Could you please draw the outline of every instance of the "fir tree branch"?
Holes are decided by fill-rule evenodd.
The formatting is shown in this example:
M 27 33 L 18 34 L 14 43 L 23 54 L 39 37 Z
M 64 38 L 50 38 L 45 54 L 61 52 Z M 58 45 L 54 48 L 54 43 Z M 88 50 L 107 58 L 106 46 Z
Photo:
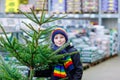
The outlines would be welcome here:
M 9 40 L 5 31 L 1 24 L 0 23 L 0 28 L 1 28 L 9 44 L 10 45 L 12 46 L 10 40 Z
M 56 25 L 54 26 L 52 26 L 46 29 L 41 31 L 40 33 L 39 31 L 38 38 L 39 39 L 41 39 L 50 38 L 50 34 L 51 36 L 50 32 L 51 33 L 53 29 Z M 45 36 L 40 36 L 43 35 Z M 48 39 L 46 39 L 46 40 L 47 40 Z
M 50 59 L 54 59 L 58 60 L 65 57 L 66 56 L 68 56 L 78 53 L 78 51 L 74 51 L 76 52 L 67 53 L 55 55 L 51 57 L 50 58 Z
M 17 52 L 14 48 L 14 47 L 9 40 L 5 31 L 1 25 L 0 26 L 0 27 L 2 30 L 9 44 L 8 46 L 12 51 L 13 49 L 13 53 L 14 51 L 20 59 L 21 59 L 21 58 Z M 28 66 L 29 64 L 29 63 L 23 60 L 22 62 L 27 63 Z M 5 41 L 5 40 L 4 39 L 4 41 Z
M 41 26 L 41 24 L 38 19 L 36 15 L 33 10 L 32 8 L 31 10 L 33 15 L 38 25 Z
M 52 32 L 53 28 L 54 28 L 58 25 L 53 25 L 55 26 L 52 26 L 42 31 L 43 34 L 50 34 Z
M 32 37 L 32 35 L 23 29 L 20 29 L 30 37 Z
M 38 33 L 33 27 L 30 23 L 28 24 L 24 22 L 21 23 L 23 23 L 30 29 L 37 33 Z
M 22 57 L 21 58 L 19 54 L 15 49 L 11 48 L 13 49 L 13 53 L 14 51 L 17 56 L 16 58 L 22 63 L 29 67 L 30 67 L 30 66 L 29 62 L 25 61 Z
M 54 15 L 52 15 L 43 22 L 45 23 L 49 22 L 48 21 L 54 17 Z
M 59 20 L 64 18 L 65 16 L 66 18 L 66 15 L 58 18 L 53 18 L 47 21 L 47 23 Z M 45 23 L 46 23 L 46 22 L 45 21 Z
M 34 18 L 26 13 L 21 11 L 21 10 L 18 11 L 23 14 L 27 17 L 27 18 L 36 23 L 37 23 L 36 19 L 35 21 Z
M 5 62 L 2 58 L 2 56 L 0 56 L 0 80 L 2 77 L 2 80 L 22 80 L 20 79 L 25 80 L 25 78 L 26 77 L 22 76 L 23 75 L 17 72 L 19 71 L 15 68 L 14 68 L 7 64 Z
M 49 57 L 51 57 L 59 52 L 70 44 L 69 42 L 67 43 L 66 43 L 61 47 L 49 55 Z
M 45 10 L 45 0 L 44 1 L 42 11 L 40 19 L 40 20 L 41 25 L 44 21 L 45 17 L 44 8 Z
M 23 40 L 24 39 L 26 43 L 27 44 L 31 42 L 32 41 L 28 40 L 25 36 L 21 35 L 20 38 L 21 36 Z

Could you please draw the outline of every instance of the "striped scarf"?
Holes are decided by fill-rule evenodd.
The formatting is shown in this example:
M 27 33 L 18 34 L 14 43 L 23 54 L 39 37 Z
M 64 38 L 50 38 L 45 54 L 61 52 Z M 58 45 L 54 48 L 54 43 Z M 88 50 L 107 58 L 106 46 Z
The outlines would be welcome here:
M 63 60 L 64 60 L 64 63 L 63 64 L 59 64 L 54 67 L 53 76 L 57 79 L 53 79 L 56 80 L 62 78 L 66 78 L 67 77 L 66 70 L 68 71 L 72 71 L 70 70 L 74 69 L 73 63 L 71 57 L 70 56 L 66 56 Z M 58 53 L 58 54 L 62 54 L 67 53 L 67 52 L 64 48 L 63 50 Z M 53 50 L 57 50 L 58 48 L 58 47 L 54 45 Z
M 65 71 L 66 70 L 70 71 L 74 68 L 72 60 L 70 56 L 67 56 L 65 59 L 65 60 L 64 64 L 59 64 L 54 67 L 54 71 L 53 74 L 54 76 L 59 78 L 63 78 L 67 77 L 67 75 Z

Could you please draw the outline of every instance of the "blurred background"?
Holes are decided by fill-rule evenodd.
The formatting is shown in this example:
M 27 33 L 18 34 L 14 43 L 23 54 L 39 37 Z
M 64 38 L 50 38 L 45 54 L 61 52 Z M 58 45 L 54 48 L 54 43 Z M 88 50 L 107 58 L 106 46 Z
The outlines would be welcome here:
M 45 16 L 48 17 L 54 13 L 55 17 L 60 17 L 66 15 L 63 19 L 53 22 L 42 25 L 43 28 L 46 28 L 52 25 L 56 25 L 65 29 L 68 33 L 69 38 L 72 44 L 77 48 L 80 53 L 80 57 L 84 67 L 84 71 L 83 80 L 120 80 L 120 76 L 119 78 L 118 75 L 120 72 L 120 68 L 119 70 L 118 66 L 120 67 L 119 61 L 120 59 L 119 55 L 120 47 L 120 1 L 118 0 L 45 0 L 45 8 L 44 10 L 46 14 Z M 21 22 L 24 21 L 28 23 L 32 23 L 36 29 L 39 27 L 38 25 L 29 20 L 18 11 L 20 10 L 29 14 L 31 13 L 31 12 L 30 8 L 34 9 L 34 11 L 38 17 L 40 19 L 41 11 L 43 8 L 44 0 L 0 0 L 0 24 L 5 27 L 3 28 L 6 30 L 7 34 L 11 40 L 15 35 L 22 43 L 24 41 L 20 38 L 19 34 L 22 34 L 29 38 L 25 33 L 21 32 L 21 28 L 25 30 L 30 30 Z M 10 62 L 13 58 L 6 56 L 10 53 L 7 53 L 2 50 L 0 50 L 0 55 L 4 56 L 5 60 Z M 22 69 L 23 73 L 26 74 L 26 67 L 20 67 L 18 68 Z M 0 36 L 4 36 L 2 31 L 0 29 Z M 109 74 L 112 73 L 114 74 Z

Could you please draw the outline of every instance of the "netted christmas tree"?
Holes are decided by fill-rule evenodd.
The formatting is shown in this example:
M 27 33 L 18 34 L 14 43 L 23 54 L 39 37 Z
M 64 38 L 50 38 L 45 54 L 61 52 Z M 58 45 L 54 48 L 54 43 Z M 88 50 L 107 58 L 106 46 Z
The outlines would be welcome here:
M 52 15 L 47 18 L 46 17 L 46 13 L 44 11 L 44 6 L 40 17 L 37 17 L 37 16 L 32 8 L 31 10 L 32 14 L 28 14 L 19 10 L 19 12 L 23 14 L 26 18 L 39 25 L 39 28 L 37 29 L 30 23 L 23 22 L 26 26 L 27 27 L 28 27 L 30 31 L 27 31 L 23 29 L 21 29 L 22 32 L 27 34 L 27 36 L 31 39 L 26 38 L 24 35 L 20 35 L 20 36 L 25 42 L 26 43 L 21 43 L 18 38 L 14 37 L 13 37 L 11 41 L 10 40 L 7 35 L 5 31 L 3 26 L 1 24 L 0 27 L 3 32 L 5 36 L 5 38 L 4 39 L 1 35 L 0 40 L 0 44 L 1 48 L 3 48 L 7 51 L 14 57 L 23 65 L 28 67 L 30 71 L 30 75 L 28 76 L 21 77 L 20 73 L 15 71 L 15 73 L 14 75 L 12 71 L 16 69 L 10 69 L 10 67 L 6 66 L 8 65 L 2 66 L 4 64 L 1 64 L 2 68 L 0 67 L 0 79 L 5 80 L 6 80 L 6 76 L 8 77 L 7 80 L 33 80 L 34 75 L 34 71 L 37 69 L 46 69 L 50 66 L 55 64 L 59 62 L 60 59 L 67 55 L 71 55 L 69 54 L 64 54 L 56 55 L 58 52 L 70 44 L 68 43 L 67 43 L 62 47 L 55 51 L 51 50 L 50 46 L 51 44 L 50 39 L 50 35 L 51 31 L 55 28 L 55 25 L 48 27 L 44 29 L 43 30 L 42 25 L 46 24 L 47 23 L 55 21 L 61 19 L 66 16 L 64 16 L 59 18 L 55 18 L 54 15 Z M 70 54 L 73 54 L 77 52 L 74 52 Z M 3 73 L 5 73 L 6 71 L 7 75 Z M 4 70 L 3 68 L 4 66 L 5 68 Z M 4 77 L 1 76 L 5 75 L 4 76 Z

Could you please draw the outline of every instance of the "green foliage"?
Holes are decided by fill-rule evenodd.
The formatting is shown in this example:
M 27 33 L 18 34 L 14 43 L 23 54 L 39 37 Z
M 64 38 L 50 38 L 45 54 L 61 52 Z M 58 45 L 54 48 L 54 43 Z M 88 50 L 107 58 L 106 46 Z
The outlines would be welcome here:
M 36 14 L 35 14 L 33 9 L 31 9 L 32 13 L 30 14 L 28 14 L 19 10 L 19 12 L 20 12 L 25 15 L 28 19 L 39 25 L 39 28 L 37 29 L 35 29 L 35 25 L 34 27 L 31 23 L 22 22 L 31 30 L 29 31 L 27 31 L 23 29 L 20 29 L 24 32 L 22 33 L 26 33 L 29 38 L 30 36 L 30 39 L 27 38 L 23 35 L 21 35 L 21 38 L 26 42 L 24 43 L 20 43 L 18 39 L 15 37 L 13 37 L 11 41 L 9 39 L 5 31 L 3 26 L 1 24 L 0 26 L 6 38 L 0 37 L 0 46 L 7 50 L 7 51 L 11 53 L 11 55 L 17 59 L 20 62 L 24 65 L 28 67 L 29 67 L 30 71 L 30 77 L 29 75 L 28 80 L 32 80 L 34 74 L 34 70 L 38 68 L 41 69 L 46 69 L 50 64 L 54 64 L 58 63 L 59 60 L 65 56 L 70 54 L 64 54 L 56 55 L 58 52 L 70 44 L 68 43 L 67 43 L 62 47 L 59 49 L 55 51 L 51 50 L 50 45 L 51 45 L 50 38 L 50 34 L 52 30 L 53 30 L 55 26 L 52 26 L 45 29 L 41 29 L 43 28 L 41 26 L 46 23 L 52 22 L 64 18 L 62 17 L 66 17 L 65 16 L 58 18 L 54 18 L 54 15 L 49 16 L 51 17 L 46 18 L 45 15 L 46 15 L 44 11 L 44 7 L 43 6 L 43 10 L 41 15 L 39 19 Z M 2 59 L 2 65 L 4 65 L 0 67 L 1 72 L 2 70 L 2 75 L 0 72 L 0 78 L 3 78 L 7 80 L 24 80 L 20 78 L 22 77 L 21 76 L 17 70 L 12 68 L 9 68 L 9 65 L 5 65 Z M 77 52 L 73 52 L 75 53 Z
M 11 41 L 9 39 L 3 27 L 2 26 L 1 24 L 0 27 L 2 30 L 5 36 L 5 38 L 1 37 L 0 38 L 0 46 L 2 47 L 12 54 L 13 58 L 14 57 L 20 62 L 24 65 L 30 68 L 30 75 L 29 80 L 33 80 L 32 79 L 34 72 L 34 70 L 40 67 L 42 67 L 42 69 L 43 69 L 47 68 L 44 66 L 48 66 L 48 64 L 55 63 L 57 63 L 57 60 L 64 57 L 66 55 L 57 55 L 55 54 L 61 50 L 55 52 L 51 50 L 50 45 L 51 42 L 49 41 L 50 39 L 50 34 L 53 29 L 56 26 L 52 26 L 50 27 L 45 29 L 41 29 L 41 26 L 42 24 L 54 21 L 59 19 L 61 18 L 57 18 L 53 19 L 53 15 L 46 19 L 45 16 L 44 11 L 43 10 L 40 20 L 39 20 L 32 9 L 30 10 L 32 10 L 32 14 L 30 14 L 32 15 L 19 11 L 23 14 L 29 19 L 34 22 L 38 24 L 39 25 L 39 29 L 37 31 L 31 23 L 28 23 L 28 24 L 24 22 L 23 23 L 29 28 L 31 32 L 27 31 L 26 31 L 22 29 L 23 32 L 27 34 L 30 38 L 30 40 L 28 39 L 23 35 L 21 35 L 21 38 L 23 38 L 25 42 L 25 44 L 19 42 L 19 40 L 15 37 L 13 37 Z M 21 75 L 16 73 L 20 73 L 15 69 L 9 68 L 9 66 L 7 65 L 3 65 L 5 66 L 1 66 L 0 69 L 2 73 L 0 76 L 0 78 L 10 80 L 20 80 L 18 79 L 23 80 L 19 77 L 21 77 Z M 14 70 L 14 74 L 13 72 Z
M 25 80 L 26 79 L 25 76 L 21 75 L 18 69 L 13 67 L 11 67 L 11 65 L 5 63 L 1 56 L 0 57 L 0 80 Z

